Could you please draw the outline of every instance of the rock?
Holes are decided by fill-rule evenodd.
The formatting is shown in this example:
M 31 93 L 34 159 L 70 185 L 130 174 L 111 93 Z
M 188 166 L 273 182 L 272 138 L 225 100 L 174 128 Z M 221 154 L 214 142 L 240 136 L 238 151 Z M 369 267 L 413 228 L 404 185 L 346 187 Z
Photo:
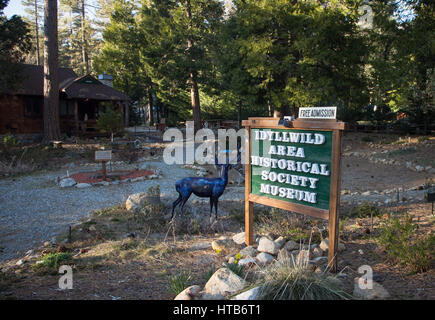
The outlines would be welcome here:
M 274 257 L 271 255 L 265 252 L 260 252 L 256 257 L 256 259 L 259 265 L 265 265 L 270 263 L 274 261 Z
M 138 193 L 130 195 L 127 199 L 125 205 L 127 210 L 130 211 L 134 210 L 142 206 L 146 201 L 146 193 L 144 192 L 140 193 Z
M 257 300 L 260 291 L 260 287 L 255 287 L 251 289 L 237 295 L 230 300 Z
M 237 275 L 227 268 L 220 268 L 215 272 L 205 285 L 203 298 L 212 299 L 219 299 L 223 296 L 232 295 L 240 291 L 247 285 L 246 281 Z
M 245 243 L 245 232 L 240 232 L 242 233 L 239 233 L 233 236 L 232 239 L 236 244 L 241 245 Z
M 218 239 L 213 241 L 211 245 L 213 250 L 221 252 L 221 251 L 225 251 L 233 247 L 234 247 L 234 245 L 232 241 L 226 238 L 222 238 L 224 239 Z
M 78 183 L 74 186 L 77 188 L 83 188 L 92 187 L 92 185 L 87 183 Z
M 321 250 L 326 251 L 328 251 L 329 247 L 329 244 L 328 239 L 323 239 L 325 240 L 322 240 L 319 246 Z
M 60 181 L 59 185 L 61 188 L 70 187 L 74 186 L 76 183 L 76 181 L 72 178 L 65 178 Z
M 284 246 L 285 249 L 289 251 L 293 251 L 294 250 L 299 249 L 299 244 L 292 240 L 289 240 Z
M 246 258 L 241 259 L 238 261 L 238 265 L 242 266 L 242 267 L 251 265 L 255 265 L 255 260 L 251 257 Z
M 314 264 L 318 265 L 322 265 L 323 263 L 327 263 L 328 261 L 328 257 L 324 256 L 320 256 L 322 257 L 316 257 L 311 260 Z
M 281 249 L 284 245 L 286 242 L 285 238 L 281 236 L 280 237 L 274 240 L 275 244 L 277 245 L 278 249 Z
M 240 252 L 240 254 L 242 258 L 249 257 L 254 257 L 258 254 L 258 250 L 251 246 L 250 246 L 243 248 Z
M 345 251 L 346 247 L 343 243 L 339 242 L 338 245 L 338 249 L 337 247 L 338 252 L 340 252 Z
M 200 290 L 201 292 L 201 287 L 197 285 L 194 285 L 187 288 L 177 295 L 174 299 L 175 300 L 197 300 L 201 299 L 201 295 Z
M 199 243 L 195 243 L 191 245 L 188 249 L 188 251 L 205 250 L 210 248 L 211 246 L 212 245 L 208 242 L 201 242 Z
M 328 239 L 324 239 L 320 244 L 320 249 L 322 249 L 324 251 L 328 251 L 329 247 L 329 243 Z M 346 248 L 344 244 L 340 242 L 338 244 L 337 250 L 338 248 L 338 252 L 341 252 L 345 250 Z
M 312 250 L 313 257 L 319 257 L 323 256 L 323 252 L 324 254 L 323 250 L 317 247 L 316 247 L 313 249 Z
M 378 283 L 374 281 L 372 281 L 373 286 L 372 289 L 367 289 L 369 288 L 364 289 L 360 288 L 359 282 L 359 278 L 357 277 L 354 281 L 354 287 L 353 296 L 358 299 L 368 300 L 379 299 L 386 299 L 391 296 L 390 295 L 388 291 L 381 285 Z
M 279 249 L 278 244 L 273 241 L 265 237 L 262 237 L 260 240 L 257 250 L 261 252 L 272 254 L 274 255 L 278 253 Z

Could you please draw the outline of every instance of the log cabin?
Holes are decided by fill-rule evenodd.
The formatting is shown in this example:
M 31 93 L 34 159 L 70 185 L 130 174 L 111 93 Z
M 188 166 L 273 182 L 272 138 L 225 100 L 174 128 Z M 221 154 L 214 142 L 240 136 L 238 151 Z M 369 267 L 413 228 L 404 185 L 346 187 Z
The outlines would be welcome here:
M 129 109 L 129 97 L 121 91 L 114 89 L 111 85 L 111 75 L 100 75 L 98 79 L 90 75 L 78 76 L 71 68 L 59 68 L 59 112 L 61 132 L 70 135 L 93 135 L 98 133 L 96 123 L 99 113 L 103 112 L 110 107 L 122 114 L 126 125 L 128 125 Z M 43 66 L 24 64 L 22 70 L 22 81 L 13 92 L 0 91 L 0 134 L 10 133 L 15 134 L 41 134 L 43 130 Z

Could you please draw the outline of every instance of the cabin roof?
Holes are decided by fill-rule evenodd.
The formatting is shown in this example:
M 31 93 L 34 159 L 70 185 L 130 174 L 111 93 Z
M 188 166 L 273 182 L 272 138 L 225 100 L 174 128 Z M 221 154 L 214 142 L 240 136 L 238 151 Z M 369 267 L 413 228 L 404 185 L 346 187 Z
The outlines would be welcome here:
M 84 99 L 107 100 L 125 101 L 130 100 L 128 96 L 122 92 L 104 84 L 92 76 L 90 75 L 78 76 L 71 68 L 59 68 L 58 74 L 59 80 L 59 90 L 65 94 L 67 99 Z M 26 64 L 23 64 L 23 75 L 24 79 L 18 89 L 8 94 L 43 96 L 43 66 Z

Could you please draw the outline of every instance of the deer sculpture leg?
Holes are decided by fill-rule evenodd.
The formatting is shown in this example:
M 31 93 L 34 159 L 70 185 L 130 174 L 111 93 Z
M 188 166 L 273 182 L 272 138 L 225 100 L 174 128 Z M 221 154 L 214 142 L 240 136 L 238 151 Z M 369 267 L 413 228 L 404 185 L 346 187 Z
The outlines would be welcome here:
M 172 219 L 174 215 L 174 211 L 177 205 L 179 205 L 179 204 L 182 200 L 183 197 L 182 197 L 181 193 L 179 193 L 179 197 L 173 202 L 172 208 L 172 212 L 171 219 Z

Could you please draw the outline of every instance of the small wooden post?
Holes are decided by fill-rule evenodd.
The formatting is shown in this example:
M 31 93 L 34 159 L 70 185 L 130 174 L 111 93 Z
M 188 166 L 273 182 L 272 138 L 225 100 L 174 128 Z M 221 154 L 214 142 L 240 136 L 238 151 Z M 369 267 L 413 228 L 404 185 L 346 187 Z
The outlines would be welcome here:
M 102 171 L 103 181 L 106 181 L 106 161 L 102 161 Z
M 74 117 L 76 133 L 77 135 L 79 132 L 79 123 L 78 106 L 78 101 L 76 100 L 74 100 Z
M 250 131 L 250 127 L 247 127 L 248 136 L 245 142 L 245 202 L 245 242 L 248 247 L 254 244 L 253 233 L 253 203 L 249 200 L 249 196 L 251 192 L 251 173 L 250 158 L 251 142 Z
M 328 252 L 328 266 L 334 273 L 337 269 L 337 253 L 339 234 L 339 219 L 340 197 L 340 170 L 341 148 L 341 132 L 338 130 L 333 130 L 332 143 L 331 175 L 330 196 L 329 221 L 329 237 L 328 243 L 329 247 Z

